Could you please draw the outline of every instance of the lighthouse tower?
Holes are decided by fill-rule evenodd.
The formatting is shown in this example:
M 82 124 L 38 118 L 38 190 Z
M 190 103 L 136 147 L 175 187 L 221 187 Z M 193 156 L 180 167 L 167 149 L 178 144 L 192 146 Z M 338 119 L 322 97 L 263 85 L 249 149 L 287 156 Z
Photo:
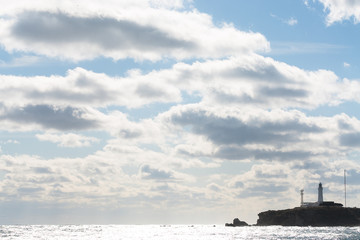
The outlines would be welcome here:
M 324 203 L 323 202 L 323 190 L 321 182 L 319 183 L 318 192 L 318 204 Z

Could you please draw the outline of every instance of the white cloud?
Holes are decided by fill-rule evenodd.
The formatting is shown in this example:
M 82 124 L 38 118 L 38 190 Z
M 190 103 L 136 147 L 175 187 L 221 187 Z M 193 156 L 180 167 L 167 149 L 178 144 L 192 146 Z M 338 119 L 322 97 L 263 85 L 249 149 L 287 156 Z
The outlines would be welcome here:
M 182 8 L 184 7 L 184 3 L 189 2 L 187 3 L 191 3 L 193 1 L 191 0 L 157 0 L 149 0 L 149 4 L 152 6 L 156 7 L 171 8 Z
M 152 217 L 153 211 L 169 212 L 179 219 L 180 214 L 187 214 L 192 221 L 195 212 L 213 212 L 222 217 L 227 208 L 232 218 L 235 210 L 256 221 L 255 213 L 271 206 L 276 208 L 293 207 L 298 200 L 298 190 L 316 188 L 317 181 L 324 180 L 331 191 L 329 198 L 339 196 L 338 169 L 346 167 L 354 178 L 359 177 L 358 164 L 347 160 L 349 155 L 360 152 L 360 120 L 342 113 L 331 117 L 311 117 L 297 109 L 315 109 L 320 106 L 339 104 L 346 101 L 360 102 L 360 85 L 357 81 L 339 78 L 335 73 L 327 70 L 309 71 L 258 55 L 254 51 L 269 49 L 269 44 L 262 34 L 240 31 L 230 24 L 215 26 L 210 16 L 186 7 L 188 3 L 180 0 L 90 1 L 16 1 L 6 2 L 0 0 L 0 40 L 8 52 L 17 50 L 72 60 L 90 59 L 100 56 L 116 59 L 127 58 L 157 60 L 167 58 L 183 59 L 196 57 L 200 60 L 192 63 L 178 62 L 170 68 L 143 73 L 138 70 L 130 70 L 126 76 L 116 77 L 79 68 L 69 70 L 65 76 L 36 76 L 28 77 L 0 75 L 0 129 L 8 132 L 35 131 L 37 140 L 53 142 L 60 147 L 88 147 L 100 140 L 84 134 L 89 129 L 107 132 L 110 139 L 105 146 L 82 158 L 57 158 L 47 159 L 26 155 L 0 155 L 0 201 L 37 202 L 44 206 L 61 203 L 67 208 L 88 206 L 94 209 L 127 209 L 132 216 L 138 210 Z M 151 118 L 134 121 L 119 109 L 143 108 L 154 103 L 171 103 L 172 107 Z M 24 58 L 14 59 L 13 66 L 34 62 L 38 59 Z M 198 103 L 185 104 L 182 96 L 197 97 Z M 298 22 L 295 18 L 282 20 L 291 26 Z M 360 189 L 353 184 L 351 190 L 354 194 Z M 317 48 L 312 45 L 306 49 Z M 128 216 L 122 216 L 128 222 Z
M 280 162 L 325 160 L 330 157 L 339 158 L 352 151 L 358 151 L 360 146 L 360 121 L 344 114 L 331 117 L 309 117 L 298 111 L 292 111 L 274 110 L 270 111 L 250 108 L 237 107 L 208 107 L 199 104 L 188 106 L 174 107 L 168 112 L 161 115 L 163 125 L 173 125 L 183 128 L 184 136 L 176 148 L 177 153 L 187 157 L 245 161 L 254 160 L 281 161 Z M 188 132 L 198 136 L 194 142 L 187 136 Z M 182 131 L 173 127 L 174 131 L 179 132 Z
M 346 49 L 346 47 L 345 46 L 326 43 L 304 42 L 282 42 L 276 41 L 278 42 L 272 42 L 271 47 L 272 45 L 271 52 L 273 55 L 282 54 L 312 54 L 325 53 L 337 51 Z
M 5 144 L 19 144 L 20 142 L 16 140 L 10 139 L 5 141 L 0 142 L 0 143 Z
M 53 129 L 60 130 L 74 130 L 97 129 L 101 126 L 106 116 L 98 111 L 90 108 L 75 108 L 67 106 L 37 105 L 25 105 L 27 106 L 5 107 L 0 110 L 0 121 L 2 124 L 1 129 L 11 131 L 24 131 Z
M 115 112 L 99 112 L 98 107 L 106 108 L 110 106 L 121 106 L 129 108 L 145 106 L 152 103 L 181 103 L 183 93 L 200 97 L 203 105 L 226 107 L 238 107 L 256 109 L 300 108 L 313 109 L 322 105 L 336 105 L 346 101 L 355 101 L 360 102 L 360 86 L 357 81 L 347 79 L 341 80 L 332 72 L 324 70 L 308 71 L 280 62 L 254 54 L 220 60 L 211 60 L 189 64 L 178 63 L 169 69 L 154 71 L 146 74 L 136 71 L 130 71 L 126 77 L 111 77 L 104 74 L 95 73 L 81 68 L 69 70 L 66 76 L 46 76 L 24 77 L 3 75 L 0 79 L 0 99 L 2 103 L 0 107 L 0 119 L 5 129 L 34 129 L 35 125 L 43 129 L 55 129 L 59 130 L 82 129 L 101 129 L 120 116 Z M 136 128 L 131 130 L 124 129 L 121 134 L 128 137 L 138 135 L 144 131 Z
M 298 22 L 298 20 L 292 17 L 286 21 L 287 24 L 291 26 L 293 26 L 297 24 Z
M 349 68 L 351 65 L 349 63 L 345 62 L 344 61 L 343 65 L 345 68 Z
M 179 63 L 174 65 L 172 69 L 151 72 L 142 77 L 152 79 L 166 79 L 166 81 L 191 94 L 196 93 L 202 97 L 202 102 L 210 105 L 249 106 L 264 108 L 291 108 L 298 107 L 312 109 L 324 104 L 331 105 L 336 105 L 344 101 L 350 100 L 359 101 L 358 97 L 353 94 L 345 97 L 344 92 L 356 92 L 360 91 L 356 81 L 345 80 L 341 81 L 333 72 L 325 70 L 311 71 L 306 71 L 297 67 L 293 66 L 254 54 L 246 56 L 238 57 L 233 57 L 222 60 L 210 60 L 203 62 L 197 62 L 190 64 Z
M 190 216 L 195 212 L 211 211 L 215 216 L 218 211 L 221 216 L 210 221 L 223 221 L 224 217 L 223 212 L 230 204 L 243 213 L 241 217 L 248 221 L 255 222 L 257 218 L 256 213 L 266 209 L 270 206 L 275 209 L 297 206 L 300 198 L 299 190 L 305 188 L 305 196 L 308 201 L 316 200 L 315 192 L 318 182 L 322 181 L 326 190 L 324 194 L 325 199 L 342 202 L 342 185 L 340 168 L 346 167 L 353 180 L 359 177 L 358 164 L 347 161 L 299 161 L 290 163 L 276 162 L 256 164 L 246 171 L 240 171 L 236 174 L 224 174 L 218 175 L 205 174 L 203 179 L 185 174 L 178 168 L 165 166 L 155 161 L 133 166 L 135 168 L 133 173 L 128 172 L 129 166 L 125 167 L 123 162 L 124 156 L 117 155 L 112 158 L 90 156 L 83 159 L 52 159 L 46 160 L 32 156 L 23 155 L 14 157 L 6 155 L 1 155 L 0 167 L 4 177 L 0 184 L 2 202 L 16 200 L 17 204 L 33 202 L 41 203 L 42 207 L 55 205 L 59 209 L 70 209 L 78 207 L 91 208 L 93 213 L 103 209 L 109 209 L 113 212 L 126 207 L 128 213 L 134 215 L 140 207 L 142 215 L 146 215 L 159 208 L 159 212 L 174 210 L 176 213 L 174 217 L 179 221 L 179 214 L 186 216 L 186 210 L 191 206 Z M 356 196 L 357 187 L 348 185 L 352 196 L 348 203 L 357 201 Z M 129 220 L 129 216 L 125 213 L 119 215 L 119 219 L 132 223 L 135 219 Z M 12 216 L 17 216 L 17 211 L 11 211 Z M 229 213 L 232 218 L 233 209 Z M 334 174 L 324 174 L 330 172 Z
M 5 68 L 28 66 L 38 64 L 41 60 L 41 58 L 37 56 L 23 56 L 12 59 L 11 61 L 7 62 L 0 60 L 0 67 L 7 67 Z
M 48 133 L 40 134 L 36 134 L 36 137 L 41 141 L 47 141 L 51 142 L 56 143 L 61 147 L 68 147 L 72 148 L 83 147 L 87 147 L 94 143 L 99 142 L 99 139 L 93 137 L 89 137 L 76 134 L 72 133 L 62 134 L 49 133 L 48 131 Z
M 140 1 L 127 5 L 128 1 L 99 1 L 93 1 L 91 4 L 79 1 L 51 1 L 53 5 L 46 3 L 40 4 L 11 4 L 7 7 L 8 11 L 0 11 L 4 17 L 0 20 L 1 42 L 7 51 L 24 51 L 53 57 L 70 59 L 75 61 L 95 58 L 101 56 L 109 57 L 115 59 L 133 58 L 139 60 L 158 60 L 165 58 L 185 59 L 190 58 L 215 58 L 255 51 L 269 50 L 269 44 L 263 35 L 256 33 L 239 31 L 230 24 L 225 24 L 220 27 L 214 25 L 210 16 L 194 10 L 178 11 L 172 7 L 180 8 L 182 1 L 175 1 L 165 4 L 166 1 Z M 153 8 L 154 4 L 161 7 Z
M 270 16 L 290 26 L 293 26 L 297 24 L 298 22 L 298 20 L 296 18 L 292 17 L 289 19 L 285 19 L 278 16 L 274 14 L 270 14 Z
M 345 20 L 352 20 L 356 25 L 360 20 L 360 3 L 359 1 L 349 0 L 318 0 L 324 5 L 324 9 L 329 12 L 328 13 L 326 20 L 327 21 L 327 25 L 331 25 L 335 23 L 336 22 L 341 22 Z
M 11 2 L 7 2 L 3 0 L 1 2 L 3 6 L 0 11 L 1 14 L 8 15 L 16 14 L 25 10 L 47 11 L 54 10 L 57 6 L 59 10 L 61 9 L 68 9 L 69 11 L 78 12 L 78 13 L 82 11 L 89 12 L 105 12 L 119 11 L 119 9 L 146 8 L 153 6 L 159 8 L 172 9 L 183 8 L 186 3 L 191 3 L 193 0 L 111 0 L 101 1 L 95 0 L 90 2 L 82 0 L 51 0 L 45 1 L 39 0 L 35 0 L 30 3 L 25 0 L 19 0 Z
M 310 5 L 316 1 L 318 0 L 304 0 L 304 4 L 307 8 L 311 10 L 315 10 L 315 8 Z
M 23 106 L 28 104 L 37 105 L 52 105 L 87 106 L 97 107 L 111 105 L 111 104 L 121 106 L 136 107 L 155 102 L 179 102 L 181 98 L 180 90 L 164 81 L 155 81 L 150 78 L 145 78 L 138 74 L 132 73 L 126 78 L 109 77 L 104 74 L 98 74 L 81 68 L 77 68 L 69 71 L 65 77 L 59 76 L 52 76 L 48 77 L 42 76 L 26 77 L 2 75 L 0 80 L 1 84 L 0 89 L 1 94 L 0 99 L 5 106 Z

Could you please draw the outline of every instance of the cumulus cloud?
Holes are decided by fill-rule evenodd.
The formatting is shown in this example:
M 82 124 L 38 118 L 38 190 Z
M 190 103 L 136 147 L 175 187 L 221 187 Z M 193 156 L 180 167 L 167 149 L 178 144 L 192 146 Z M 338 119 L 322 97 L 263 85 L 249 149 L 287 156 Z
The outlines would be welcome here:
M 27 104 L 38 105 L 62 105 L 94 107 L 113 105 L 132 107 L 136 107 L 154 102 L 177 102 L 181 100 L 181 95 L 180 90 L 164 81 L 160 81 L 156 82 L 149 78 L 139 77 L 138 74 L 133 73 L 127 78 L 110 77 L 104 74 L 95 73 L 81 68 L 76 68 L 68 71 L 66 77 L 58 76 L 52 76 L 48 77 L 42 76 L 26 77 L 2 75 L 0 78 L 1 85 L 0 90 L 1 94 L 0 99 L 5 105 L 16 106 Z
M 148 165 L 144 165 L 141 169 L 141 174 L 143 179 L 147 179 L 164 180 L 170 180 L 174 178 L 172 173 L 169 171 L 161 170 L 152 168 Z
M 101 129 L 120 139 L 120 144 L 130 143 L 141 148 L 147 144 L 148 148 L 179 156 L 175 161 L 185 154 L 194 158 L 209 157 L 217 159 L 246 160 L 272 160 L 287 161 L 301 159 L 323 158 L 336 153 L 335 149 L 356 147 L 346 143 L 346 128 L 359 129 L 356 122 L 342 115 L 332 118 L 308 117 L 299 111 L 285 109 L 298 107 L 311 109 L 323 105 L 339 104 L 344 101 L 359 101 L 359 83 L 348 79 L 340 80 L 331 70 L 308 71 L 251 53 L 249 56 L 233 57 L 221 60 L 211 60 L 189 64 L 181 63 L 176 64 L 171 68 L 143 74 L 137 71 L 130 71 L 128 75 L 123 77 L 112 77 L 78 68 L 69 71 L 66 76 L 32 77 L 2 76 L 0 88 L 2 104 L 0 114 L 3 129 L 22 130 L 76 130 Z M 106 111 L 107 106 L 141 107 L 153 102 L 180 102 L 184 93 L 201 97 L 199 104 L 176 107 L 154 119 L 149 119 L 135 123 L 128 120 L 126 115 L 118 111 Z M 65 135 L 53 135 L 50 140 L 63 146 L 67 145 Z M 80 146 L 87 140 L 73 138 L 73 144 Z M 326 143 L 323 139 L 331 139 L 340 145 Z M 111 144 L 106 148 L 117 151 L 118 147 Z M 310 141 L 312 148 L 305 147 Z M 98 111 L 99 107 L 104 107 L 103 112 Z M 194 161 L 198 164 L 203 161 Z M 330 144 L 334 149 L 329 149 Z
M 78 147 L 85 147 L 89 146 L 93 143 L 95 143 L 99 141 L 99 139 L 92 137 L 88 137 L 72 133 L 62 134 L 49 133 L 45 133 L 43 134 L 36 134 L 36 137 L 41 141 L 49 141 L 57 144 L 62 147 L 69 147 L 73 148 Z
M 308 132 L 315 133 L 323 131 L 319 126 L 303 123 L 298 119 L 289 118 L 283 113 L 277 111 L 275 114 L 262 112 L 264 115 L 251 114 L 242 111 L 233 116 L 229 115 L 218 115 L 212 111 L 201 110 L 188 108 L 184 111 L 171 116 L 171 123 L 178 124 L 184 126 L 192 126 L 192 131 L 197 134 L 206 135 L 208 139 L 216 143 L 223 144 L 240 144 L 238 145 L 257 143 L 269 144 L 289 142 L 294 140 L 295 132 L 300 133 L 306 133 Z M 277 114 L 284 114 L 280 119 L 270 119 Z M 266 119 L 266 115 L 270 115 L 268 119 Z
M 327 18 L 326 16 L 327 25 L 331 25 L 335 23 L 336 22 L 341 22 L 345 20 L 352 20 L 356 25 L 360 20 L 360 2 L 352 0 L 319 0 L 319 2 L 323 4 L 325 9 L 328 13 Z
M 21 15 L 15 24 L 12 26 L 11 33 L 16 39 L 20 39 L 25 43 L 32 43 L 39 46 L 39 53 L 47 54 L 42 52 L 41 47 L 48 48 L 60 46 L 66 49 L 70 47 L 69 42 L 82 48 L 91 47 L 102 50 L 106 53 L 116 49 L 118 53 L 128 51 L 130 56 L 131 51 L 142 51 L 146 53 L 150 48 L 155 52 L 159 51 L 164 53 L 168 51 L 184 48 L 191 50 L 195 47 L 193 43 L 168 36 L 164 31 L 150 26 L 143 26 L 127 20 L 119 20 L 108 18 L 85 18 L 73 17 L 60 13 L 53 14 L 42 12 L 28 12 Z M 84 56 L 84 58 L 92 58 L 97 55 L 94 52 L 93 55 Z M 81 52 L 79 54 L 85 54 L 85 49 Z M 125 53 L 124 56 L 118 58 L 126 58 Z M 62 54 L 58 51 L 57 55 Z M 94 50 L 95 52 L 100 50 Z
M 21 125 L 25 125 L 26 129 L 27 125 L 38 125 L 42 129 L 72 130 L 77 129 L 81 130 L 95 128 L 99 126 L 98 120 L 89 118 L 89 112 L 84 109 L 78 109 L 70 107 L 64 107 L 64 108 L 46 105 L 29 105 L 19 108 L 6 108 L 1 112 L 0 117 L 0 121 L 7 123 L 7 121 L 20 125 L 20 129 L 22 128 Z
M 294 202 L 300 202 L 300 190 L 305 189 L 305 201 L 314 202 L 317 200 L 317 187 L 319 182 L 323 182 L 325 188 L 324 193 L 325 199 L 343 203 L 343 178 L 343 171 L 342 167 L 348 167 L 353 164 L 349 161 L 345 161 L 341 162 L 342 166 L 339 166 L 339 162 L 326 160 L 328 161 L 317 161 L 318 167 L 309 169 L 297 169 L 291 164 L 276 163 L 266 164 L 256 164 L 252 166 L 250 170 L 242 174 L 238 174 L 232 178 L 226 180 L 226 185 L 241 198 L 251 198 L 262 199 L 262 201 L 270 201 L 266 204 L 272 203 L 273 209 L 285 209 L 284 205 L 289 207 L 294 207 Z M 352 174 L 353 180 L 357 179 L 358 173 Z M 359 190 L 352 189 L 353 194 Z M 352 201 L 357 199 L 353 196 Z
M 95 58 L 101 56 L 117 59 L 133 58 L 139 60 L 159 60 L 164 57 L 180 59 L 193 58 L 212 58 L 228 56 L 234 53 L 240 54 L 255 51 L 269 50 L 269 44 L 263 35 L 256 33 L 239 31 L 230 24 L 225 24 L 220 27 L 214 25 L 210 16 L 193 10 L 185 11 L 176 11 L 182 5 L 182 1 L 171 1 L 168 5 L 161 1 L 138 1 L 138 3 L 126 5 L 120 0 L 118 5 L 113 1 L 106 1 L 103 5 L 114 8 L 99 7 L 95 13 L 93 7 L 101 4 L 97 1 L 89 6 L 84 6 L 81 1 L 61 3 L 53 0 L 54 5 L 43 4 L 35 5 L 24 4 L 15 6 L 11 5 L 7 13 L 0 11 L 4 17 L 0 20 L 1 42 L 7 51 L 15 50 L 35 53 L 53 57 L 70 59 L 75 61 Z M 20 13 L 17 9 L 23 9 Z
M 180 63 L 176 64 L 170 69 L 151 72 L 143 77 L 160 81 L 163 79 L 182 90 L 192 94 L 197 94 L 202 97 L 202 102 L 212 105 L 217 105 L 236 106 L 239 104 L 263 108 L 294 108 L 298 107 L 308 109 L 312 109 L 322 105 L 337 105 L 344 101 L 353 100 L 358 101 L 358 97 L 351 93 L 359 92 L 358 82 L 345 79 L 342 82 L 333 72 L 325 70 L 308 71 L 280 62 L 254 54 L 250 54 L 246 56 L 236 57 L 220 60 L 211 60 L 189 64 Z
M 345 101 L 359 101 L 359 83 L 346 79 L 341 82 L 333 72 L 324 70 L 312 71 L 307 71 L 261 56 L 252 54 L 245 57 L 233 57 L 222 60 L 210 60 L 203 62 L 196 62 L 192 64 L 178 63 L 171 68 L 152 72 L 145 74 L 135 71 L 130 71 L 126 77 L 111 77 L 100 73 L 96 73 L 80 68 L 69 70 L 66 76 L 44 76 L 24 77 L 3 75 L 0 79 L 0 99 L 5 106 L 38 105 L 66 105 L 76 107 L 104 107 L 112 105 L 123 106 L 130 108 L 142 106 L 153 103 L 181 103 L 183 92 L 202 97 L 202 101 L 212 105 L 230 105 L 239 104 L 267 108 L 286 108 L 290 107 L 313 108 L 326 104 L 335 105 Z
M 320 106 L 332 106 L 348 101 L 360 102 L 360 86 L 357 81 L 339 78 L 335 73 L 327 70 L 309 71 L 254 53 L 269 48 L 269 44 L 263 34 L 239 31 L 230 23 L 215 25 L 210 16 L 188 6 L 191 1 L 173 0 L 90 1 L 18 1 L 6 2 L 0 0 L 0 43 L 7 52 L 17 51 L 76 61 L 101 57 L 108 57 L 114 59 L 132 58 L 138 60 L 182 59 L 197 58 L 199 61 L 177 62 L 172 67 L 143 73 L 138 70 L 130 70 L 125 76 L 117 77 L 80 68 L 71 69 L 63 76 L 0 76 L 0 129 L 6 131 L 29 131 L 40 141 L 52 142 L 61 147 L 94 147 L 92 154 L 82 158 L 60 158 L 44 159 L 40 157 L 24 155 L 0 155 L 0 200 L 27 202 L 56 203 L 104 208 L 151 209 L 171 210 L 188 209 L 192 205 L 191 211 L 218 208 L 220 213 L 229 206 L 238 206 L 239 212 L 248 212 L 250 208 L 257 212 L 265 206 L 283 207 L 287 203 L 291 208 L 298 199 L 298 189 L 314 187 L 321 180 L 326 180 L 329 191 L 335 196 L 339 189 L 339 168 L 347 168 L 354 179 L 359 179 L 358 164 L 346 160 L 350 154 L 360 149 L 360 120 L 343 114 L 327 117 L 308 116 L 300 109 L 315 109 Z M 141 110 L 152 104 L 153 117 L 134 120 L 124 111 Z M 88 129 L 107 133 L 108 141 L 101 150 L 93 146 L 99 139 L 88 135 Z M 38 57 L 23 57 L 8 63 L 19 66 L 38 61 Z M 331 17 L 334 1 L 323 1 Z M 281 20 L 290 25 L 298 23 L 295 18 Z M 360 190 L 353 184 L 351 191 L 355 193 Z M 341 21 L 332 16 L 330 23 Z M 3 143 L 4 152 L 11 146 Z M 158 106 L 166 102 L 166 109 Z
M 340 137 L 340 142 L 342 145 L 349 146 L 360 146 L 360 133 L 347 133 L 349 134 L 345 134 Z
M 225 108 L 207 107 L 200 104 L 193 105 L 174 107 L 168 112 L 160 116 L 164 124 L 175 125 L 177 133 L 181 129 L 185 132 L 182 139 L 184 141 L 175 148 L 178 154 L 194 158 L 204 158 L 230 160 L 240 160 L 244 161 L 257 160 L 288 162 L 297 161 L 310 162 L 316 160 L 340 157 L 358 148 L 358 134 L 360 130 L 359 121 L 344 114 L 331 117 L 310 117 L 298 111 L 271 110 L 273 111 L 240 108 Z M 192 139 L 188 134 L 198 136 Z

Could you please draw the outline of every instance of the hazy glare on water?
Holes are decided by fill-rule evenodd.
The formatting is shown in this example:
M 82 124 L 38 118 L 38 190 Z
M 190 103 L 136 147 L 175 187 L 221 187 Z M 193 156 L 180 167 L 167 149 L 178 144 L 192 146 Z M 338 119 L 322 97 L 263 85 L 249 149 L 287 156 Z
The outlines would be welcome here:
M 360 227 L 324 227 L 320 228 L 310 227 L 282 227 L 278 226 L 264 227 L 242 227 L 236 228 L 220 226 L 206 225 L 167 225 L 163 226 L 157 225 L 2 225 L 0 228 L 0 239 L 84 239 L 165 239 L 177 239 L 181 240 L 194 239 L 275 239 L 360 239 Z

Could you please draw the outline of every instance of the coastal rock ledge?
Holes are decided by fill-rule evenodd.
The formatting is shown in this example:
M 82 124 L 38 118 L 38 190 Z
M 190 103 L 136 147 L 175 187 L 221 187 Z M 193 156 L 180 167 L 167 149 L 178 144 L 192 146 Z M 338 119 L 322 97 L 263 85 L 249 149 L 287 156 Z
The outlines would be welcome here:
M 262 212 L 258 214 L 259 218 L 257 221 L 257 225 L 260 226 L 281 225 L 282 226 L 360 226 L 360 209 L 356 208 L 330 207 L 318 206 L 320 207 L 308 207 L 310 208 L 299 207 L 291 209 L 279 210 L 275 211 L 273 210 Z
M 242 221 L 241 221 L 237 218 L 236 217 L 233 221 L 233 223 L 226 223 L 225 226 L 230 227 L 235 227 L 248 226 L 248 224 L 246 222 Z

